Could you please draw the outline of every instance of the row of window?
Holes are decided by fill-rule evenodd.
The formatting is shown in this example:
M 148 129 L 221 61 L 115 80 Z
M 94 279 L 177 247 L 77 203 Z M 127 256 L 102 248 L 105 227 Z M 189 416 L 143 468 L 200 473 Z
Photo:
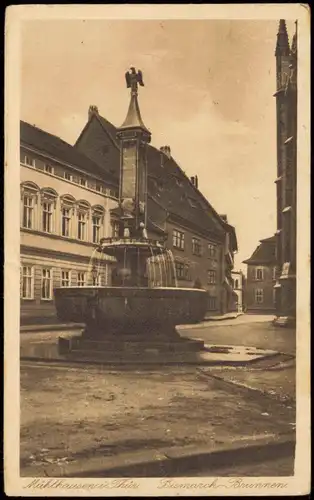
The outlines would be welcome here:
M 252 271 L 251 275 L 252 279 L 257 281 L 261 281 L 265 279 L 265 269 L 263 268 L 253 268 Z M 276 278 L 276 267 L 273 267 L 272 273 L 272 277 L 274 281 Z
M 82 241 L 91 241 L 94 243 L 98 243 L 103 235 L 104 229 L 104 208 L 99 205 L 91 207 L 88 202 L 83 200 L 78 202 L 70 195 L 65 195 L 60 198 L 60 209 L 57 211 L 57 204 L 58 194 L 53 190 L 48 188 L 40 191 L 38 187 L 32 183 L 25 183 L 22 186 L 22 211 L 21 224 L 23 228 L 30 229 L 40 230 L 46 233 L 58 233 L 65 237 L 72 238 L 76 238 Z M 39 204 L 39 195 L 42 197 Z
M 181 231 L 174 229 L 173 232 L 173 238 L 172 242 L 174 247 L 180 250 L 184 251 L 185 247 L 185 233 Z M 192 240 L 192 252 L 194 255 L 201 256 L 202 254 L 202 243 L 199 238 L 193 237 Z M 216 258 L 217 252 L 216 253 L 217 248 L 216 245 L 209 243 L 207 246 L 208 258 Z
M 102 183 L 98 182 L 94 185 L 87 185 L 87 179 L 83 177 L 77 177 L 72 174 L 69 170 L 64 169 L 62 173 L 63 173 L 63 178 L 68 181 L 78 184 L 83 187 L 87 187 L 90 189 L 94 190 L 99 193 L 105 194 L 117 198 L 118 196 L 118 191 L 115 189 L 106 188 Z M 36 168 L 36 160 L 29 155 L 22 155 L 21 163 L 27 166 L 31 167 Z M 51 175 L 55 175 L 55 167 L 45 162 L 43 165 L 43 171 Z
M 100 286 L 102 285 L 103 276 L 99 274 L 89 277 L 87 272 L 83 271 L 76 271 L 65 269 L 67 270 L 61 270 L 61 280 L 58 284 L 58 286 L 65 287 L 73 286 L 74 284 L 77 286 L 85 286 L 90 283 L 91 285 Z M 22 266 L 21 271 L 21 299 L 30 300 L 34 299 L 35 271 L 35 266 Z M 53 300 L 53 268 L 41 268 L 40 288 L 41 290 L 40 296 L 41 300 Z
M 191 280 L 191 276 L 190 267 L 188 264 L 176 261 L 175 260 L 175 264 L 176 276 L 178 280 L 192 281 Z M 208 270 L 207 273 L 207 284 L 216 284 L 217 282 L 217 274 L 215 270 Z

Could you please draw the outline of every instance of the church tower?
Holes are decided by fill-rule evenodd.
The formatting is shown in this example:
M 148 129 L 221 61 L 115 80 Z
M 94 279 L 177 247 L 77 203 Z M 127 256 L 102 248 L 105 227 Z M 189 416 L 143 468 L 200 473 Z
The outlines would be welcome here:
M 276 89 L 277 133 L 277 176 L 276 180 L 277 192 L 277 220 L 276 243 L 276 283 L 275 288 L 277 325 L 294 324 L 296 315 L 296 180 L 297 153 L 296 149 L 297 139 L 297 36 L 295 32 L 290 49 L 285 20 L 280 19 L 275 53 L 276 59 Z

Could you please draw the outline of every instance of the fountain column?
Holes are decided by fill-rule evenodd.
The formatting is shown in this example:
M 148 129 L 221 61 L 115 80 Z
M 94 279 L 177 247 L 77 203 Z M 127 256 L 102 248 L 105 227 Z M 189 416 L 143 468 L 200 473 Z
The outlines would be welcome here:
M 136 71 L 132 66 L 125 76 L 126 78 L 127 88 L 130 88 L 130 102 L 126 118 L 123 124 L 118 129 L 117 135 L 120 145 L 120 173 L 119 202 L 121 210 L 121 220 L 124 231 L 128 227 L 130 237 L 136 238 L 141 237 L 143 232 L 142 226 L 146 227 L 147 185 L 147 168 L 146 147 L 151 139 L 151 133 L 145 126 L 142 120 L 138 102 L 138 86 L 144 86 L 142 74 L 141 70 Z

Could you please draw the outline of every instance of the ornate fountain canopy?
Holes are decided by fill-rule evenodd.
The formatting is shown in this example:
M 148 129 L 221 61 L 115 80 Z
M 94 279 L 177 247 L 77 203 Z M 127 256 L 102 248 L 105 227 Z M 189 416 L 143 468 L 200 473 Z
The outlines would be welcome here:
M 99 245 L 98 250 L 99 252 L 115 256 L 126 251 L 131 254 L 140 251 L 141 255 L 145 258 L 150 257 L 157 252 L 157 255 L 166 252 L 166 249 L 163 242 L 158 240 L 145 238 L 138 238 L 126 237 L 122 238 L 116 237 L 109 237 L 107 238 L 102 238 Z

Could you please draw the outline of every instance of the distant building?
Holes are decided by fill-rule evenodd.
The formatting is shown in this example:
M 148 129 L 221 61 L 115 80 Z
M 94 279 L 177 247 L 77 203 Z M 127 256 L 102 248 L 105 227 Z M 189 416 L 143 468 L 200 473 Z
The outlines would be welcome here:
M 236 300 L 236 310 L 240 313 L 245 312 L 244 294 L 245 286 L 245 277 L 242 271 L 241 270 L 237 271 L 233 270 L 231 276 L 232 274 L 233 289 L 237 297 Z
M 276 282 L 276 237 L 274 236 L 259 241 L 260 243 L 249 259 L 245 260 L 244 263 L 247 264 L 247 277 L 245 289 L 245 299 L 247 312 L 271 312 L 275 313 L 276 308 L 275 299 L 275 291 L 274 286 Z
M 277 176 L 276 180 L 277 192 L 277 218 L 276 247 L 277 265 L 275 291 L 276 295 L 276 312 L 277 318 L 275 322 L 279 325 L 294 324 L 296 319 L 296 221 L 297 217 L 296 206 L 297 160 L 297 30 L 293 36 L 290 48 L 285 20 L 280 20 L 276 46 L 276 89 L 277 131 Z

